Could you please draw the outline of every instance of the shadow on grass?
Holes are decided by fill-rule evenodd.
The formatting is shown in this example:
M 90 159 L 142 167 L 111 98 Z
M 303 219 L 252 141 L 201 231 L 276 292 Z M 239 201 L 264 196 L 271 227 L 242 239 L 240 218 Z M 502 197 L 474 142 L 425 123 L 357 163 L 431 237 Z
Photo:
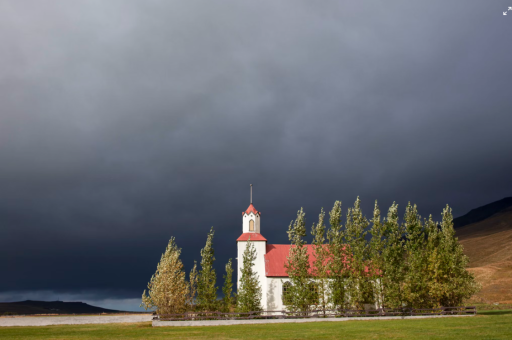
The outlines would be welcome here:
M 478 314 L 485 315 L 501 315 L 512 314 L 512 310 L 485 310 L 483 311 L 478 311 Z

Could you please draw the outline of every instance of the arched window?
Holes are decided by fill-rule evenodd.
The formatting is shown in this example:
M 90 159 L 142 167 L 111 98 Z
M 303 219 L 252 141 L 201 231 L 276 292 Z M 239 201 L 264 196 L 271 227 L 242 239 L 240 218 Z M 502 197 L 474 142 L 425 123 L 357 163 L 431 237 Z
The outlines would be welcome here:
M 288 305 L 291 303 L 290 298 L 290 289 L 292 286 L 293 285 L 289 282 L 285 282 L 282 286 L 282 301 L 283 305 Z
M 254 220 L 251 219 L 249 222 L 249 231 L 254 231 Z

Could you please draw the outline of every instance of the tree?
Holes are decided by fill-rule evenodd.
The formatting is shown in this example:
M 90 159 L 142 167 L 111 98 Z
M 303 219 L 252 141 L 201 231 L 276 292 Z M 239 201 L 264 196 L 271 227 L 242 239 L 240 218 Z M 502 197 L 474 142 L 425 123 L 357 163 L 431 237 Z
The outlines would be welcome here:
M 169 242 L 165 252 L 161 257 L 160 261 L 157 266 L 157 270 L 148 284 L 148 291 L 143 290 L 141 307 L 147 309 L 155 310 L 159 314 L 177 314 L 185 312 L 187 308 L 187 298 L 189 291 L 189 286 L 185 279 L 185 273 L 183 269 L 183 265 L 180 259 L 181 249 L 177 247 L 173 236 Z
M 325 214 L 322 207 L 319 217 L 318 223 L 312 227 L 311 233 L 314 238 L 313 242 L 314 256 L 314 267 L 312 268 L 312 272 L 315 278 L 316 289 L 318 297 L 317 303 L 324 312 L 328 309 L 330 292 L 329 289 L 329 274 L 328 267 L 329 253 L 327 245 L 324 244 L 325 238 L 325 229 L 324 220 Z
M 229 312 L 230 308 L 232 304 L 232 277 L 233 271 L 232 264 L 232 260 L 231 257 L 225 267 L 226 272 L 227 273 L 223 276 L 225 281 L 222 290 L 224 295 L 223 300 L 223 307 L 222 305 L 223 312 Z
M 363 216 L 360 206 L 359 196 L 354 203 L 354 207 L 348 210 L 347 217 L 345 237 L 349 252 L 349 264 L 347 288 L 350 299 L 351 305 L 359 309 L 364 308 L 364 304 L 373 302 L 373 284 L 367 271 L 368 266 L 369 250 L 368 244 L 365 238 L 367 233 L 366 229 L 369 224 L 368 220 Z
M 194 265 L 192 269 L 189 274 L 189 287 L 188 304 L 190 308 L 191 309 L 195 309 L 196 305 L 197 286 L 198 276 L 197 267 L 197 263 L 198 262 L 194 261 Z
M 398 205 L 394 202 L 388 210 L 387 216 L 384 223 L 387 236 L 386 246 L 383 250 L 383 260 L 379 269 L 383 272 L 381 277 L 383 289 L 383 306 L 389 308 L 401 308 L 405 301 L 404 291 L 405 269 L 405 263 L 404 232 L 403 225 L 398 222 Z
M 243 254 L 243 266 L 241 269 L 240 285 L 237 296 L 237 312 L 243 313 L 253 311 L 261 311 L 261 301 L 262 293 L 259 281 L 259 277 L 253 268 L 256 257 L 256 250 L 253 243 L 249 239 L 247 242 L 246 248 Z
M 381 223 L 380 210 L 376 200 L 375 203 L 371 230 L 370 228 L 371 238 L 369 250 L 370 255 L 369 260 L 369 276 L 373 283 L 375 294 L 375 299 L 379 307 L 384 306 L 385 286 L 381 277 L 385 276 L 385 255 L 388 244 L 387 243 L 389 239 L 389 231 L 387 223 Z
M 428 307 L 430 299 L 428 288 L 428 258 L 426 249 L 427 245 L 428 236 L 421 221 L 421 218 L 418 213 L 416 204 L 413 206 L 409 203 L 406 209 L 404 220 L 406 236 L 405 248 L 406 252 L 405 256 L 406 272 L 404 283 L 404 290 L 407 306 L 415 308 Z
M 329 214 L 330 228 L 327 233 L 329 257 L 327 264 L 327 269 L 330 277 L 329 286 L 330 293 L 329 302 L 334 308 L 342 309 L 347 307 L 346 290 L 345 286 L 347 277 L 347 261 L 348 249 L 344 243 L 345 235 L 341 222 L 342 208 L 342 202 L 337 200 Z
M 314 286 L 311 285 L 310 272 L 309 256 L 307 251 L 307 247 L 303 238 L 306 236 L 305 215 L 302 208 L 298 211 L 296 220 L 291 222 L 288 229 L 288 233 L 291 244 L 288 256 L 284 266 L 288 275 L 291 284 L 288 289 L 287 296 L 288 303 L 287 308 L 291 311 L 296 311 L 307 312 L 311 304 L 314 295 Z
M 197 289 L 197 302 L 201 310 L 206 311 L 213 311 L 217 309 L 218 305 L 217 299 L 216 274 L 213 264 L 215 260 L 213 245 L 213 241 L 214 231 L 212 226 L 208 235 L 205 247 L 201 251 L 201 269 L 198 276 Z
M 451 208 L 447 205 L 442 214 L 442 218 L 441 229 L 429 219 L 429 224 L 433 239 L 431 249 L 428 265 L 430 278 L 429 283 L 429 292 L 433 299 L 432 304 L 436 306 L 461 306 L 465 300 L 469 298 L 480 289 L 480 285 L 475 281 L 473 274 L 466 270 L 469 259 L 463 252 L 463 248 L 455 236 L 455 232 L 453 228 L 453 217 L 451 212 Z

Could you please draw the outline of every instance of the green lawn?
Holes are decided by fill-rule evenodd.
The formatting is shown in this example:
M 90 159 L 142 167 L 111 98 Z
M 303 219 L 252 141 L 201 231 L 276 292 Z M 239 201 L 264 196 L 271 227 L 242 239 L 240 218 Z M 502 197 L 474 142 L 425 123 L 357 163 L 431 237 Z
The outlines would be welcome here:
M 150 323 L 124 324 L 47 326 L 43 327 L 0 327 L 0 339 L 150 339 L 326 339 L 338 339 L 342 338 L 353 339 L 430 339 L 435 338 L 472 340 L 477 339 L 512 339 L 512 310 L 496 310 L 484 312 L 475 317 L 411 320 L 329 322 L 319 323 L 250 325 L 202 327 L 164 327 L 152 328 Z

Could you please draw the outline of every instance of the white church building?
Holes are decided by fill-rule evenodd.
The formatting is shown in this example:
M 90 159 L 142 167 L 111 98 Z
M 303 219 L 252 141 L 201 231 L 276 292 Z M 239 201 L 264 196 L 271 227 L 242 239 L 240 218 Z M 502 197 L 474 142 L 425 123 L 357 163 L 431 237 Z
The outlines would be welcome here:
M 284 266 L 290 249 L 290 244 L 269 244 L 266 239 L 261 233 L 261 213 L 253 206 L 251 198 L 251 203 L 245 212 L 242 213 L 243 217 L 243 233 L 237 240 L 237 288 L 240 286 L 241 271 L 243 264 L 243 256 L 248 240 L 254 244 L 257 256 L 254 265 L 255 271 L 259 277 L 260 283 L 262 290 L 262 299 L 261 301 L 263 310 L 281 310 L 285 309 L 283 302 L 283 286 L 289 279 Z M 313 262 L 313 249 L 311 245 L 307 245 L 310 258 L 310 262 Z

